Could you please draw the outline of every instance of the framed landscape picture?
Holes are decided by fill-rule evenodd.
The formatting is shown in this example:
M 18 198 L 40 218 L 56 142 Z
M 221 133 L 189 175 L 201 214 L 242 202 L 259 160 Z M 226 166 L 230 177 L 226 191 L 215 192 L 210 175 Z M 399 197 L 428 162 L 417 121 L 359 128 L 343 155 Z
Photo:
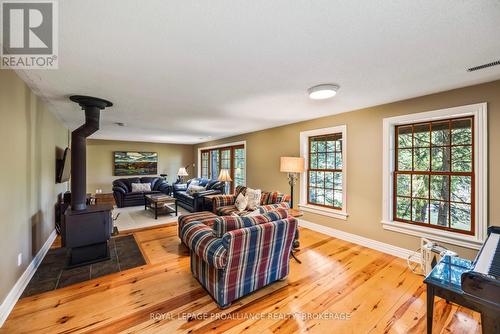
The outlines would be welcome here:
M 133 152 L 115 151 L 114 154 L 114 175 L 117 176 L 145 175 L 157 175 L 158 156 L 158 152 Z

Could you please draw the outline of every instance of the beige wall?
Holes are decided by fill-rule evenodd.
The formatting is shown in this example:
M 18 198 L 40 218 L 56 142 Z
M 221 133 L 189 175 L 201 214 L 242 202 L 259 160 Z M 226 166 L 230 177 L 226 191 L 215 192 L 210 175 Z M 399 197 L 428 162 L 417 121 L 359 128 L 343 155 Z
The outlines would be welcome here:
M 304 219 L 316 223 L 408 249 L 415 249 L 419 247 L 419 238 L 390 231 L 384 230 L 380 222 L 382 218 L 382 119 L 387 117 L 483 102 L 488 102 L 489 138 L 489 225 L 500 225 L 500 183 L 500 174 L 498 168 L 500 161 L 500 99 L 500 80 L 489 83 L 440 93 L 321 118 L 210 142 L 195 146 L 195 155 L 198 148 L 243 140 L 247 140 L 247 184 L 251 187 L 289 192 L 286 175 L 279 172 L 279 156 L 299 156 L 299 133 L 303 131 L 346 124 L 348 144 L 347 161 L 348 166 L 347 181 L 347 209 L 349 216 L 346 221 L 308 213 L 304 214 Z M 472 250 L 447 245 L 452 249 L 458 250 L 462 256 L 472 258 L 476 252 Z M 294 200 L 298 203 L 298 195 Z
M 68 133 L 62 124 L 46 108 L 43 102 L 37 98 L 19 77 L 12 71 L 0 69 L 0 113 L 2 120 L 0 124 L 0 150 L 2 159 L 0 166 L 0 255 L 0 301 L 3 301 L 18 279 L 54 229 L 55 215 L 55 206 L 58 195 L 66 190 L 66 184 L 55 184 L 55 170 L 56 156 L 60 156 L 67 144 Z M 18 267 L 17 258 L 22 252 L 23 264 Z
M 113 176 L 113 151 L 135 151 L 158 152 L 158 174 L 167 173 L 169 184 L 176 180 L 176 175 L 179 168 L 193 163 L 193 145 L 135 142 L 104 140 L 87 140 L 87 192 L 94 193 L 96 189 L 101 189 L 104 191 L 112 191 L 112 180 L 128 176 Z M 194 172 L 192 167 L 187 171 L 191 176 Z

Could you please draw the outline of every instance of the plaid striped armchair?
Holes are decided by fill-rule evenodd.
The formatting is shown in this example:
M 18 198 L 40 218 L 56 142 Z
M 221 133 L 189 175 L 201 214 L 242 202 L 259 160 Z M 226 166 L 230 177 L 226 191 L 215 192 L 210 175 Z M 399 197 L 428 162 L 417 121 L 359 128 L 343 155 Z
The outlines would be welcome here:
M 235 190 L 234 194 L 226 195 L 220 195 L 212 197 L 212 211 L 216 214 L 220 216 L 226 216 L 231 215 L 235 213 L 241 216 L 243 216 L 251 212 L 247 210 L 240 211 L 236 208 L 235 203 L 237 196 L 241 193 L 245 195 L 246 187 L 242 186 L 237 186 Z M 263 190 L 261 197 L 260 205 L 263 206 L 277 204 L 283 204 L 283 207 L 290 204 L 291 196 L 277 192 L 264 192 Z
M 297 220 L 292 217 L 287 217 L 287 209 L 277 209 L 258 216 L 246 217 L 227 216 L 216 219 L 211 227 L 201 222 L 195 221 L 183 225 L 181 232 L 181 237 L 184 243 L 190 248 L 191 258 L 191 270 L 193 275 L 212 296 L 220 308 L 226 308 L 235 300 L 251 293 L 273 282 L 286 278 L 289 272 L 289 262 L 292 245 L 297 227 Z

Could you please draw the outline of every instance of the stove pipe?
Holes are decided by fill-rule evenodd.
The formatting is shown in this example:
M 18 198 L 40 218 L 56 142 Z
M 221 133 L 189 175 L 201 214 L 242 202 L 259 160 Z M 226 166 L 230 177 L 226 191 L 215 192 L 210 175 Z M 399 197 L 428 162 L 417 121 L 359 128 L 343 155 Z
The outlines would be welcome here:
M 113 105 L 111 102 L 98 98 L 86 96 L 72 95 L 69 100 L 79 104 L 81 108 L 85 111 L 85 123 L 81 126 L 72 132 L 71 141 L 71 209 L 77 211 L 86 209 L 86 138 L 98 130 L 99 130 L 100 116 L 101 110 Z

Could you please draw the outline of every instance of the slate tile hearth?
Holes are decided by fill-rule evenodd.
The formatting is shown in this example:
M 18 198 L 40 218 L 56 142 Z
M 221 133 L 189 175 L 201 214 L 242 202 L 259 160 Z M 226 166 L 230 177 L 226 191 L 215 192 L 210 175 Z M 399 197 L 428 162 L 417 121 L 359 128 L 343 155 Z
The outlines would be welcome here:
M 22 298 L 53 290 L 121 271 L 140 266 L 146 264 L 141 252 L 133 236 L 129 235 L 129 236 L 117 237 L 110 239 L 110 260 L 100 262 L 93 264 L 75 268 L 69 269 L 64 268 L 68 260 L 68 251 L 64 248 L 60 248 L 50 249 L 23 293 L 21 297 Z

